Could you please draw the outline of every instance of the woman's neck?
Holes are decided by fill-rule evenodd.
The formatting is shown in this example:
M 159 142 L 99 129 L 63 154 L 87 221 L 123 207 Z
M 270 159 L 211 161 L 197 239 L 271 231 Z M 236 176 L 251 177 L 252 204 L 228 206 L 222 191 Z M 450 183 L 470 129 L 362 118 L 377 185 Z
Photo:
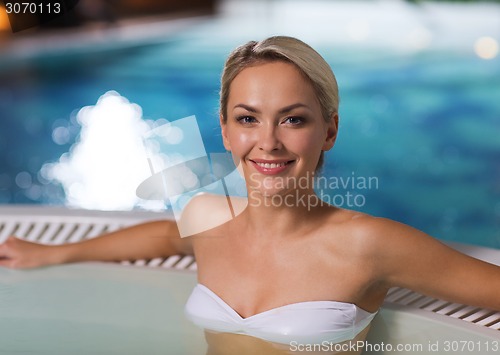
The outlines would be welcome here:
M 260 236 L 267 238 L 281 238 L 307 230 L 314 224 L 316 219 L 320 217 L 326 209 L 331 207 L 320 199 L 313 191 L 292 190 L 286 194 L 278 194 L 270 196 L 265 196 L 261 194 L 253 194 L 248 200 L 248 204 L 243 216 L 246 220 L 246 224 L 252 235 L 258 238 Z

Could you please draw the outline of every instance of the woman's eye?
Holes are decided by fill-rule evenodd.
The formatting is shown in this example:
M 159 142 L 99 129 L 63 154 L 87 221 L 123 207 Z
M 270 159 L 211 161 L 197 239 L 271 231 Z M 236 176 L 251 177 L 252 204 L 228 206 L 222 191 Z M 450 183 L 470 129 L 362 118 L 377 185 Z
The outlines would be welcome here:
M 237 116 L 237 121 L 243 124 L 255 123 L 256 121 L 256 119 L 254 117 L 250 116 L 239 116 L 238 118 Z
M 284 123 L 287 123 L 293 125 L 298 125 L 304 122 L 304 119 L 300 117 L 297 117 L 293 116 L 291 117 L 287 117 L 284 121 Z

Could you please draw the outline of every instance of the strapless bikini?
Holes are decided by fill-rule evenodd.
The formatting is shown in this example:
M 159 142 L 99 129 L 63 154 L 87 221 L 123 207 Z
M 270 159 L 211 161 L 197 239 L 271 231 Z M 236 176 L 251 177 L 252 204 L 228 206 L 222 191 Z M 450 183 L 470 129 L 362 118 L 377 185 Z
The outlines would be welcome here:
M 275 308 L 244 318 L 242 317 L 215 293 L 202 284 L 197 284 L 190 296 L 185 307 L 185 313 L 188 319 L 198 326 L 208 330 L 247 335 L 252 336 L 275 343 L 288 344 L 293 341 L 304 344 L 309 343 L 321 343 L 325 341 L 337 343 L 352 339 L 368 326 L 377 313 L 370 313 L 350 303 L 331 301 L 312 301 L 293 303 Z

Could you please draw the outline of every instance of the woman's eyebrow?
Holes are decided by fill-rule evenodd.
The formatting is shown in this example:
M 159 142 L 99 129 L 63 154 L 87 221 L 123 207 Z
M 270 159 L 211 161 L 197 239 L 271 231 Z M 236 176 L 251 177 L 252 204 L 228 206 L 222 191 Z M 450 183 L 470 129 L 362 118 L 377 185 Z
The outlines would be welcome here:
M 297 103 L 290 105 L 283 108 L 279 110 L 279 113 L 282 114 L 292 111 L 293 109 L 300 108 L 305 108 L 309 109 L 310 108 L 306 105 L 302 103 Z
M 256 113 L 260 113 L 260 111 L 253 107 L 242 103 L 238 104 L 233 107 L 233 110 L 237 108 L 242 108 L 250 112 Z
M 284 107 L 277 111 L 281 114 L 283 114 L 289 112 L 296 108 L 302 108 L 310 109 L 308 106 L 304 104 L 299 102 L 300 103 L 295 103 Z M 236 104 L 233 108 L 233 109 L 238 108 L 242 108 L 250 112 L 256 113 L 260 113 L 261 112 L 257 109 L 251 106 L 241 103 L 240 104 Z

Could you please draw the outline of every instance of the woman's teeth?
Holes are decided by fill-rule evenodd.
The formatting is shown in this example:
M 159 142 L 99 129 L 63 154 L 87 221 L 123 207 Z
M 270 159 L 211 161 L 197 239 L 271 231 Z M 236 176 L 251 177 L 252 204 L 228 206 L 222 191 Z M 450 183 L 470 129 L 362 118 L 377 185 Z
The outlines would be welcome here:
M 262 163 L 256 162 L 256 164 L 263 168 L 272 169 L 285 166 L 287 164 L 286 162 L 278 163 Z

